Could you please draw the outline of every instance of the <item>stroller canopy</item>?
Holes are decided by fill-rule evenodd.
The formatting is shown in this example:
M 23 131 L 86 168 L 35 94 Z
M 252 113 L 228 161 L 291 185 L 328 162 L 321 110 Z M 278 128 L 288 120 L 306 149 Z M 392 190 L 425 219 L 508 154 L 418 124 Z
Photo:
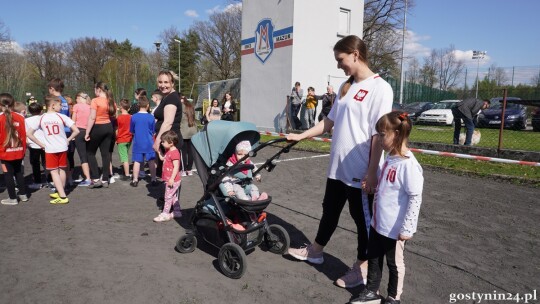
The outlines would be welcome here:
M 252 146 L 258 143 L 260 135 L 254 124 L 247 122 L 236 122 L 220 120 L 216 120 L 207 124 L 202 131 L 194 135 L 191 139 L 191 143 L 206 165 L 209 168 L 216 164 L 225 164 L 226 160 L 235 152 L 236 145 L 241 141 L 248 140 Z

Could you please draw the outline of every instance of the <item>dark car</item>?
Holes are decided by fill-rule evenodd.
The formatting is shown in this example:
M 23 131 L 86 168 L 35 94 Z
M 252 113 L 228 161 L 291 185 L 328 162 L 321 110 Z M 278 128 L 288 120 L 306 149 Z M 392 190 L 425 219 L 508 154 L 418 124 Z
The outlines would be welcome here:
M 400 104 L 396 102 L 395 101 L 392 105 L 392 111 L 402 110 L 403 108 L 404 107 Z
M 420 115 L 420 114 L 432 108 L 433 104 L 432 102 L 413 102 L 415 103 L 406 104 L 403 108 L 404 111 L 408 113 L 410 118 L 414 123 Z
M 540 107 L 535 107 L 531 114 L 531 121 L 532 127 L 534 131 L 540 131 Z
M 527 115 L 525 106 L 509 102 L 508 101 L 515 100 L 521 100 L 520 98 L 512 97 L 507 97 L 507 103 L 505 113 L 505 128 L 522 129 L 526 128 Z M 478 116 L 478 127 L 500 127 L 502 119 L 503 98 L 493 98 L 491 100 L 491 104 L 489 108 L 481 111 L 481 112 Z

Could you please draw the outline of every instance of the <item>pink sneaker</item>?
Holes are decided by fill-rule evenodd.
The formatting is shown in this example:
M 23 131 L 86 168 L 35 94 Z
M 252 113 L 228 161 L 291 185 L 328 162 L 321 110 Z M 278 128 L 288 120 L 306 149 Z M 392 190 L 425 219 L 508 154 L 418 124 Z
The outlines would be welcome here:
M 324 262 L 323 251 L 317 252 L 314 250 L 312 245 L 311 244 L 297 249 L 289 248 L 287 253 L 298 260 L 307 261 L 314 264 L 321 264 Z
M 367 268 L 362 269 L 359 265 L 355 262 L 352 267 L 346 272 L 347 273 L 335 281 L 336 285 L 343 288 L 351 288 L 356 287 L 360 285 L 366 285 L 367 272 Z
M 230 219 L 227 219 L 227 224 L 233 228 L 234 229 L 238 231 L 244 231 L 245 229 L 242 225 L 237 223 L 233 223 Z
M 265 192 L 264 192 L 259 196 L 258 200 L 264 200 L 268 199 L 268 194 Z

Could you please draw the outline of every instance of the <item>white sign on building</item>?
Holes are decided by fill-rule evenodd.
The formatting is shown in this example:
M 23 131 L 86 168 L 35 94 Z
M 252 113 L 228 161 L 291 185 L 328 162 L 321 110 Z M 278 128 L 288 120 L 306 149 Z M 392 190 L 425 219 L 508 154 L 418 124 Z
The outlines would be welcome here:
M 328 83 L 333 85 L 335 92 L 346 78 L 343 71 L 337 69 L 337 64 L 334 58 L 333 45 L 344 36 L 353 34 L 362 37 L 363 10 L 364 0 L 274 0 L 270 1 L 244 0 L 242 6 L 242 41 L 241 52 L 242 58 L 241 74 L 241 116 L 242 120 L 255 123 L 260 130 L 273 131 L 285 131 L 286 121 L 285 111 L 287 99 L 295 82 L 300 82 L 306 96 L 308 86 L 314 87 L 317 95 L 325 94 Z M 317 113 L 320 113 L 320 101 Z

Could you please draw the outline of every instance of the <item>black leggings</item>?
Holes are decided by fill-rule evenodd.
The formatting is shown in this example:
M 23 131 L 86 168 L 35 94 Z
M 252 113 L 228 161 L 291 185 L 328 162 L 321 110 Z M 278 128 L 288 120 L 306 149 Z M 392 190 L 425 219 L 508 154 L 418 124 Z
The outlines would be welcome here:
M 44 170 L 45 168 L 45 154 L 44 150 L 40 148 L 38 149 L 33 148 L 29 148 L 29 156 L 32 169 L 33 179 L 34 183 L 40 183 L 42 182 L 41 177 L 41 165 L 43 165 Z
M 15 188 L 16 187 L 14 179 L 15 176 L 19 190 L 19 195 L 24 195 L 26 194 L 24 177 L 23 172 L 22 159 L 18 160 L 10 160 L 12 161 L 2 160 L 4 172 L 5 183 L 8 191 L 9 199 L 17 199 L 17 194 Z
M 90 139 L 87 143 L 87 154 L 90 171 L 91 179 L 98 179 L 100 175 L 99 173 L 99 169 L 96 157 L 97 150 L 99 147 L 102 160 L 102 181 L 109 181 L 110 173 L 111 154 L 109 151 L 113 135 L 113 128 L 111 122 L 106 124 L 95 124 L 90 133 Z
M 181 152 L 182 152 L 182 162 L 184 167 L 182 168 L 186 171 L 191 171 L 193 166 L 193 155 L 192 148 L 191 139 L 183 139 L 183 144 Z
M 319 225 L 317 235 L 315 240 L 319 245 L 326 246 L 338 225 L 341 213 L 346 201 L 349 201 L 349 211 L 357 227 L 357 239 L 358 243 L 357 252 L 357 259 L 363 261 L 367 260 L 368 232 L 366 225 L 366 219 L 362 201 L 362 193 L 361 189 L 348 186 L 341 181 L 328 178 L 326 186 L 325 194 L 322 205 L 323 209 L 323 213 Z M 372 195 L 368 195 L 369 207 L 369 218 L 371 218 L 373 197 Z
M 87 142 L 85 141 L 86 129 L 79 129 L 80 133 L 76 136 L 75 141 L 76 149 L 79 155 L 80 160 L 81 164 L 88 163 L 87 153 L 86 150 Z

